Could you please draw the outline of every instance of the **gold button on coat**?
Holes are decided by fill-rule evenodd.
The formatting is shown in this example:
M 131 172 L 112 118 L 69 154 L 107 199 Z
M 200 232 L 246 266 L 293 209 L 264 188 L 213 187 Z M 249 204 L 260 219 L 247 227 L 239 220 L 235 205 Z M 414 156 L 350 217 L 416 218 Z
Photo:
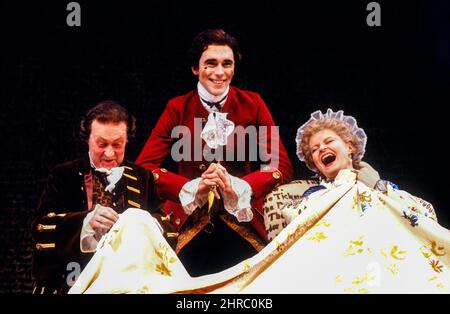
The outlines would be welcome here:
M 273 178 L 277 180 L 280 179 L 281 175 L 282 174 L 278 171 L 276 171 L 272 173 Z

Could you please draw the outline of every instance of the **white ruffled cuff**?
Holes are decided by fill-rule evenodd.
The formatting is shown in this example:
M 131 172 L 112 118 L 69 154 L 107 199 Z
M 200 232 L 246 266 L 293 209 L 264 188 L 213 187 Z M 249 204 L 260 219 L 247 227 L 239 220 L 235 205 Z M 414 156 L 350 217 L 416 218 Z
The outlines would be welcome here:
M 226 210 L 231 214 L 236 217 L 239 222 L 250 222 L 253 218 L 253 214 L 250 203 L 252 194 L 252 190 L 249 184 L 245 181 L 241 179 L 231 175 L 229 175 L 230 180 L 232 188 L 238 197 L 237 202 L 229 200 L 224 197 L 224 205 Z
M 197 193 L 199 184 L 202 178 L 196 178 L 184 184 L 179 194 L 179 199 L 182 206 L 186 215 L 190 215 L 194 212 L 197 207 L 201 207 L 207 202 L 207 197 L 203 197 L 201 198 L 197 197 Z

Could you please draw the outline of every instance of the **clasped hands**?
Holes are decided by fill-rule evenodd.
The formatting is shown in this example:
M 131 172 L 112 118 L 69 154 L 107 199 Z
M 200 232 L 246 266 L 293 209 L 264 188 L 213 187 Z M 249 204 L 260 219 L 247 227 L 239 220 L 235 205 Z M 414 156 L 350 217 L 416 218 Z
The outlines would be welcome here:
M 198 186 L 197 197 L 202 198 L 206 198 L 209 192 L 213 191 L 216 199 L 220 199 L 222 194 L 223 198 L 227 200 L 227 203 L 232 204 L 237 204 L 238 196 L 233 189 L 229 175 L 225 167 L 219 164 L 215 163 L 211 163 L 207 170 L 201 175 L 201 180 Z

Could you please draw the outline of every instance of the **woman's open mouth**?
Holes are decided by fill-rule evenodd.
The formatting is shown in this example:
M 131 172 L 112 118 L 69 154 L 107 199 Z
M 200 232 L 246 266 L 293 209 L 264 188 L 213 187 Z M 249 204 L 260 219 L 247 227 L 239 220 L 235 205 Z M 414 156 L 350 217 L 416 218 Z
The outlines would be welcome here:
M 330 166 L 336 159 L 336 156 L 334 154 L 330 153 L 326 153 L 321 157 L 321 161 L 325 166 L 326 167 Z

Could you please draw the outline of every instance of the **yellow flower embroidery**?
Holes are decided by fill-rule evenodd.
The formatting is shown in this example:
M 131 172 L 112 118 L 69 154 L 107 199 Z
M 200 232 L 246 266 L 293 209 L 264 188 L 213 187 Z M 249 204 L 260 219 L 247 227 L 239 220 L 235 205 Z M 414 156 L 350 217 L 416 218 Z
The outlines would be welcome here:
M 437 257 L 441 256 L 446 255 L 445 248 L 444 246 L 441 246 L 436 243 L 436 241 L 429 241 L 429 245 L 424 245 L 420 247 L 420 250 L 423 256 L 428 260 L 429 264 L 435 272 L 439 273 L 443 272 L 443 265 L 440 265 L 438 259 L 431 259 L 432 255 Z
M 385 268 L 389 271 L 394 275 L 397 275 L 399 272 L 399 268 L 398 268 L 396 263 L 392 263 L 390 264 Z
M 357 276 L 353 282 L 352 280 L 352 284 L 357 285 L 358 285 L 368 282 L 370 279 L 367 272 L 366 274 L 365 272 L 364 276 Z
M 324 219 L 323 219 L 317 224 L 315 225 L 318 226 L 322 226 L 322 225 L 326 227 L 330 227 L 331 225 L 331 223 L 329 223 Z
M 420 247 L 420 250 L 423 255 L 426 259 L 429 259 L 431 257 L 431 253 L 428 247 L 424 245 L 425 246 Z
M 312 240 L 318 242 L 316 243 L 320 243 L 320 241 L 325 239 L 328 237 L 323 233 L 325 232 L 316 232 L 315 234 L 307 238 L 308 240 Z
M 363 294 L 368 294 L 369 292 L 369 290 L 365 288 L 362 288 L 358 290 L 358 293 Z
M 367 191 L 362 192 L 364 193 L 359 194 L 359 193 L 353 198 L 353 202 L 352 209 L 358 209 L 358 205 L 361 205 L 361 210 L 363 211 L 365 210 L 367 206 L 369 206 L 372 201 L 372 198 L 370 194 L 369 195 Z
M 332 225 L 325 220 L 323 219 L 321 220 L 310 228 L 310 230 L 320 227 L 320 226 L 329 227 Z
M 399 250 L 397 245 L 393 245 L 390 252 L 390 256 L 397 260 L 403 260 L 406 258 L 401 256 L 400 255 L 407 253 L 407 251 L 401 250 Z
M 431 248 L 430 249 L 432 253 L 436 256 L 444 256 L 446 254 L 445 249 L 446 248 L 442 246 L 438 246 L 438 244 L 434 241 L 430 241 Z
M 443 265 L 439 265 L 439 260 L 431 260 L 429 263 L 431 267 L 432 267 L 435 272 L 440 273 L 442 272 Z
M 368 194 L 367 191 L 362 192 L 364 193 L 358 194 L 358 201 L 361 203 L 371 203 L 372 201 L 371 195 Z
M 166 276 L 171 276 L 173 271 L 169 268 L 169 264 L 177 262 L 175 257 L 168 257 L 168 246 L 164 244 L 159 244 L 159 249 L 155 249 L 155 252 L 158 258 L 160 259 L 161 263 L 156 265 L 156 271 Z
M 364 236 L 360 236 L 357 240 L 351 240 L 349 241 L 349 245 L 344 254 L 344 256 L 349 256 L 363 253 L 366 249 L 369 254 L 373 253 L 372 252 L 370 248 L 364 248 L 364 242 L 363 240 Z
M 335 277 L 335 282 L 337 283 L 341 283 L 342 282 L 342 278 L 341 275 L 339 275 Z
M 316 232 L 313 236 L 312 234 L 314 230 L 312 229 L 318 229 L 316 228 L 323 226 L 328 228 L 332 225 L 323 219 L 321 220 L 310 228 L 305 234 L 306 239 L 315 241 L 318 243 L 320 243 L 320 241 L 325 239 L 329 237 L 322 231 L 320 232 Z

